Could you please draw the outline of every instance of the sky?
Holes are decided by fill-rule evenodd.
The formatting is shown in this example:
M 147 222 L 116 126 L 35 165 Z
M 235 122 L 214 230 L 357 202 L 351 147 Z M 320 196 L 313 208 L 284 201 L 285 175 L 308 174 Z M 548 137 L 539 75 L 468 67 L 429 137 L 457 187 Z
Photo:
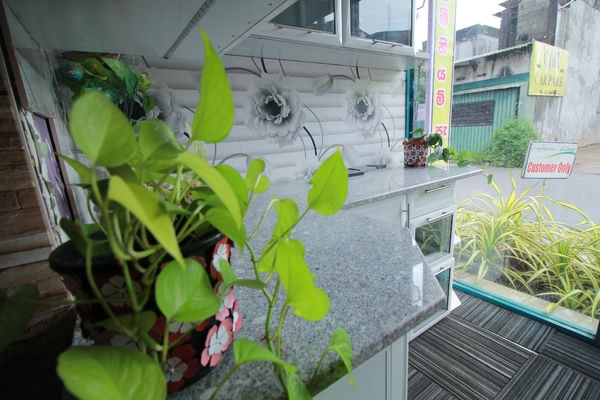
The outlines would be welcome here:
M 492 16 L 503 9 L 504 8 L 497 5 L 503 1 L 499 0 L 457 0 L 456 28 L 460 29 L 480 23 L 498 28 L 500 27 L 500 19 Z

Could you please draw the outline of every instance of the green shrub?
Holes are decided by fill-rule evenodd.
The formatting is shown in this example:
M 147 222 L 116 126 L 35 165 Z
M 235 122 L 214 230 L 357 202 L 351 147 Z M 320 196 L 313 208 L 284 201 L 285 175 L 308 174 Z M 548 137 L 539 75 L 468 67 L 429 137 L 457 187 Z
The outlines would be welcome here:
M 519 168 L 523 165 L 529 141 L 540 139 L 531 122 L 521 119 L 516 119 L 504 122 L 499 129 L 492 134 L 492 141 L 491 145 L 484 154 L 484 160 L 494 167 Z
M 487 162 L 484 156 L 486 156 L 484 154 L 476 151 L 461 150 L 457 152 L 457 154 L 458 158 L 463 159 L 470 159 L 472 164 L 482 165 L 482 166 L 487 164 Z

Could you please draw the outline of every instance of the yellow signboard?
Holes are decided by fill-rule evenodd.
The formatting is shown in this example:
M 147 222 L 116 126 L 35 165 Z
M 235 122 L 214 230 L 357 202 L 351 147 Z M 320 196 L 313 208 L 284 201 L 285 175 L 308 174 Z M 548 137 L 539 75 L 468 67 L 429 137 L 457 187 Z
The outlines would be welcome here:
M 430 14 L 435 19 L 434 24 L 429 25 L 434 27 L 433 38 L 433 45 L 430 49 L 430 63 L 428 69 L 432 89 L 428 103 L 431 108 L 430 132 L 436 132 L 441 134 L 444 140 L 444 145 L 448 145 L 450 130 L 451 103 L 452 95 L 453 54 L 455 35 L 455 24 L 456 0 L 439 0 L 430 2 Z
M 528 95 L 547 96 L 563 96 L 565 90 L 567 73 L 568 55 L 568 51 L 540 42 L 534 41 L 533 45 L 530 70 L 529 90 Z

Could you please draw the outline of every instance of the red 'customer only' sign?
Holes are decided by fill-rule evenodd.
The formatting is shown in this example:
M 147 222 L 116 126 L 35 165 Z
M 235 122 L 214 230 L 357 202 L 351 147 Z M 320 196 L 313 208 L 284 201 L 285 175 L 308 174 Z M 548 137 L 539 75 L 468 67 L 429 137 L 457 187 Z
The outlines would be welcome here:
M 526 179 L 564 179 L 569 177 L 572 171 L 574 166 L 577 147 L 577 143 L 567 142 L 543 142 L 533 141 L 529 143 L 526 159 L 523 166 L 522 177 Z

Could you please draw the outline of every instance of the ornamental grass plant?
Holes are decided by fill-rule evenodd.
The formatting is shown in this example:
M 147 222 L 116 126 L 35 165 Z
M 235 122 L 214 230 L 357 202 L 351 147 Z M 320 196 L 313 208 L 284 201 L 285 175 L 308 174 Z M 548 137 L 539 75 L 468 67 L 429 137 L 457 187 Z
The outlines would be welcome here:
M 466 274 L 472 275 L 478 284 L 485 279 L 525 292 L 549 302 L 545 311 L 550 313 L 560 305 L 593 318 L 600 318 L 600 226 L 591 220 L 584 211 L 569 203 L 548 197 L 543 194 L 536 196 L 530 195 L 533 185 L 521 193 L 517 193 L 515 181 L 512 177 L 512 188 L 508 195 L 503 194 L 495 182 L 490 182 L 496 192 L 496 196 L 480 193 L 460 204 L 457 211 L 456 234 L 461 239 L 455 250 L 456 260 L 456 275 L 458 279 Z M 571 210 L 581 218 L 581 222 L 573 225 L 563 223 L 555 219 L 549 205 Z

